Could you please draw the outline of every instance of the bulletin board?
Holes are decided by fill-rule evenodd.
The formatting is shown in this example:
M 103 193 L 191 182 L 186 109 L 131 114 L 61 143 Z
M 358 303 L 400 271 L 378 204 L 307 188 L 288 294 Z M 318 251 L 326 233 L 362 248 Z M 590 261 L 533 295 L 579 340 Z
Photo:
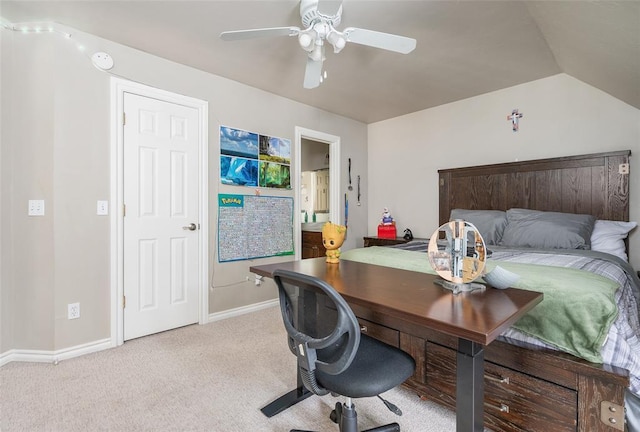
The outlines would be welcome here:
M 218 194 L 218 262 L 225 262 L 294 254 L 293 221 L 293 198 L 289 197 L 258 196 L 253 195 Z

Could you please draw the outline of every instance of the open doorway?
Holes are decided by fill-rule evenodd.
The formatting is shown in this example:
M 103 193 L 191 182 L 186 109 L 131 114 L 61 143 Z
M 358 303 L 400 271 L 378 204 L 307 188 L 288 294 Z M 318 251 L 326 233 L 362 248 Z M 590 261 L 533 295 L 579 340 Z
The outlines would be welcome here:
M 302 223 L 325 222 L 329 220 L 330 206 L 330 145 L 327 143 L 315 141 L 303 138 L 301 148 L 301 184 L 300 188 L 301 196 L 301 203 L 300 201 Z
M 336 136 L 317 131 L 296 127 L 295 152 L 295 162 L 292 174 L 292 186 L 295 190 L 294 221 L 296 259 L 321 256 L 321 226 L 326 220 L 341 224 L 340 181 L 340 138 Z
M 301 145 L 301 170 L 300 197 L 300 212 L 302 237 L 301 248 L 302 259 L 321 257 L 327 255 L 322 239 L 322 227 L 329 219 L 331 203 L 330 184 L 330 144 L 311 140 L 303 138 Z

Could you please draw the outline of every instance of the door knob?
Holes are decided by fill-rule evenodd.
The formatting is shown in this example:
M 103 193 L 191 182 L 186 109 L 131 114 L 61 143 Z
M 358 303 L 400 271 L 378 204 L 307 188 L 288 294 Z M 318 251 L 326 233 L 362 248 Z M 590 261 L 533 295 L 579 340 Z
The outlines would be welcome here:
M 189 230 L 193 231 L 196 230 L 197 227 L 195 223 L 192 223 L 187 226 L 183 226 L 183 230 Z

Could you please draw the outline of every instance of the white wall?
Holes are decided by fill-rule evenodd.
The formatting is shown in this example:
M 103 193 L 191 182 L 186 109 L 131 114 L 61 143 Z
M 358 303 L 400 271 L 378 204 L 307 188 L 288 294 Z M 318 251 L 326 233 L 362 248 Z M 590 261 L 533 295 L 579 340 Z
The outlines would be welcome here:
M 438 225 L 438 169 L 593 153 L 628 149 L 632 151 L 630 186 L 630 220 L 640 221 L 640 165 L 634 162 L 640 155 L 640 110 L 565 74 L 551 77 L 369 125 L 369 211 L 368 224 L 369 234 L 375 235 L 383 207 L 389 207 L 398 225 L 399 232 L 409 226 L 416 237 L 429 237 Z M 636 229 L 631 237 L 630 257 L 635 269 L 640 269 L 640 229 Z M 519 132 L 514 133 L 506 117 L 516 108 L 525 115 L 521 120 Z
M 57 350 L 109 337 L 109 218 L 95 216 L 95 201 L 109 196 L 109 75 L 94 68 L 73 44 L 55 34 L 25 35 L 2 30 L 0 132 L 0 269 L 0 354 L 12 349 Z M 417 237 L 428 237 L 438 224 L 437 169 L 626 149 L 640 155 L 640 113 L 637 109 L 564 74 L 377 123 L 366 125 L 259 90 L 76 31 L 73 36 L 84 37 L 93 50 L 106 50 L 117 62 L 113 72 L 125 78 L 209 102 L 210 172 L 210 250 L 215 251 L 217 220 L 216 193 L 247 193 L 246 189 L 218 184 L 218 128 L 221 124 L 294 140 L 295 125 L 342 137 L 341 167 L 352 157 L 352 176 L 362 175 L 363 206 L 356 207 L 354 193 L 350 193 L 349 233 L 344 250 L 362 245 L 362 235 L 374 234 L 384 206 L 390 208 L 400 231 L 409 226 Z M 280 258 L 218 264 L 216 255 L 211 252 L 209 313 L 224 311 L 275 298 L 273 286 L 258 287 L 245 281 L 250 264 L 274 262 Z M 640 167 L 631 160 L 631 219 L 640 221 Z M 45 199 L 48 214 L 43 219 L 26 217 L 27 199 Z M 513 133 L 505 116 L 515 107 L 524 113 L 519 133 Z M 66 304 L 78 301 L 82 303 L 82 319 L 66 321 Z M 640 231 L 631 237 L 631 260 L 640 269 Z M 341 196 L 347 191 L 347 171 L 341 169 Z M 290 197 L 294 192 L 280 191 Z
M 278 261 L 284 258 L 217 263 L 217 193 L 253 194 L 255 189 L 219 185 L 219 125 L 225 125 L 294 140 L 296 126 L 342 137 L 343 167 L 351 154 L 366 154 L 366 125 L 216 76 L 73 30 L 70 41 L 56 33 L 30 34 L 1 30 L 2 34 L 1 70 L 2 74 L 0 173 L 0 263 L 2 270 L 0 277 L 0 354 L 13 349 L 57 351 L 110 337 L 109 218 L 96 215 L 96 201 L 108 199 L 110 183 L 110 75 L 95 68 L 76 46 L 79 41 L 86 46 L 89 55 L 96 51 L 105 51 L 113 57 L 115 65 L 111 72 L 120 77 L 209 102 L 209 230 L 210 234 L 209 313 L 220 312 L 277 298 L 272 282 L 259 287 L 245 280 L 251 265 Z M 346 248 L 355 247 L 357 238 L 366 234 L 366 208 L 350 216 L 355 230 Z M 28 199 L 45 199 L 47 214 L 43 217 L 28 217 L 26 211 Z M 66 317 L 66 304 L 81 302 L 81 319 L 69 321 Z M 293 196 L 293 191 L 269 189 L 271 195 Z M 346 171 L 341 174 L 341 194 L 346 191 Z M 366 170 L 366 157 L 362 157 L 359 169 Z

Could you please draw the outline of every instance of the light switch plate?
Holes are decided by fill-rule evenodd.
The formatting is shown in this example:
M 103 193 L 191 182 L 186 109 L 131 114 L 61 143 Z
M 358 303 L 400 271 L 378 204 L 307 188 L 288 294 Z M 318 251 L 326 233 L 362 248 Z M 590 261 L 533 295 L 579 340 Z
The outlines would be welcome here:
M 100 200 L 98 200 L 97 203 L 97 215 L 108 215 L 108 201 Z
M 31 216 L 44 216 L 45 214 L 45 204 L 44 200 L 29 200 L 28 203 L 28 215 Z

